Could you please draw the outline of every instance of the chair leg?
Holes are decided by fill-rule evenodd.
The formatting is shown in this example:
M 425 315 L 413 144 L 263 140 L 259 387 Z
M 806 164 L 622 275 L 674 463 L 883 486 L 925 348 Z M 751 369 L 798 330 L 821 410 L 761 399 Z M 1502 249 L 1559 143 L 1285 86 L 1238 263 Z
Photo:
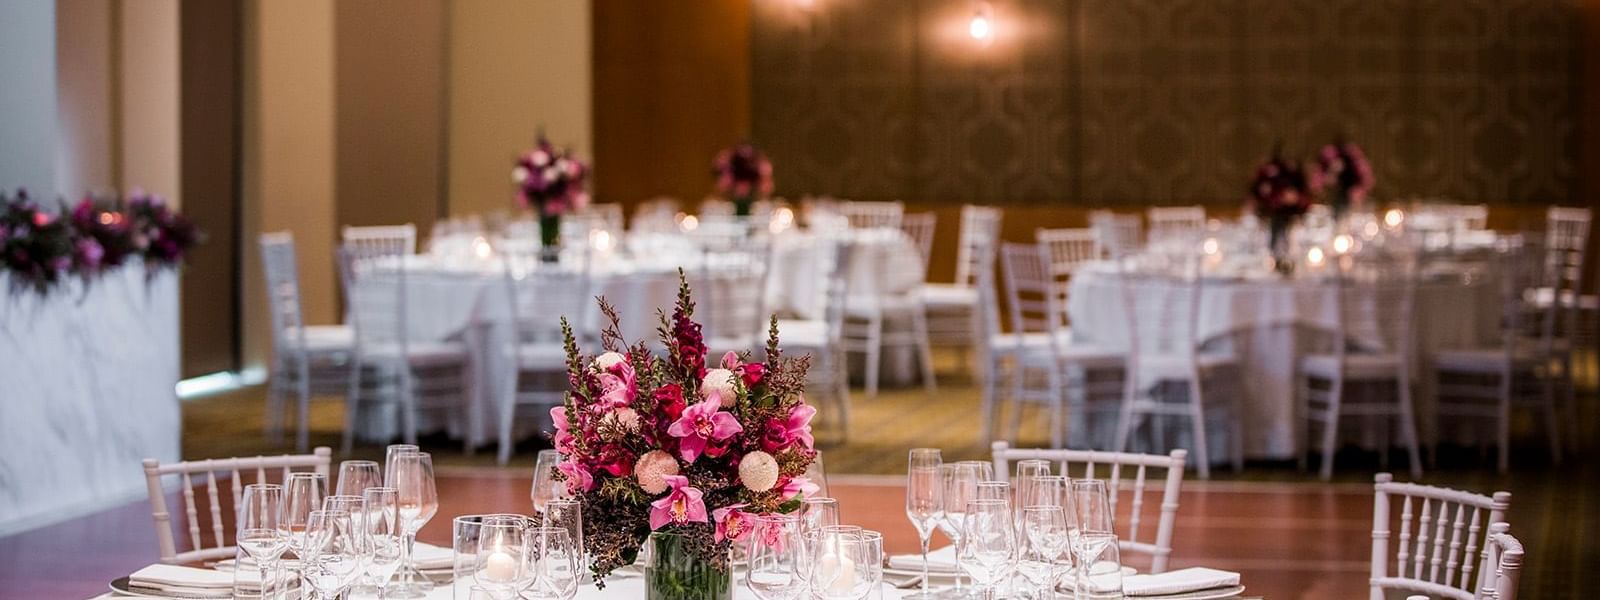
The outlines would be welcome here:
M 1337 439 L 1337 435 L 1340 422 L 1340 412 L 1343 396 L 1343 382 L 1341 377 L 1335 377 L 1330 383 L 1328 401 L 1327 418 L 1324 425 L 1321 462 L 1319 476 L 1324 481 L 1330 480 L 1332 475 Z
M 933 393 L 937 391 L 937 385 L 925 312 L 920 306 L 912 310 L 912 323 L 913 333 L 917 341 L 917 348 L 920 358 L 923 380 L 927 393 Z
M 1399 408 L 1401 433 L 1407 448 L 1412 480 L 1421 479 L 1423 471 L 1415 419 L 1415 410 L 1409 377 L 1400 377 L 1398 386 Z
M 849 436 L 849 429 L 852 418 L 852 402 L 849 381 L 848 365 L 841 352 L 833 361 L 834 382 L 837 390 L 836 397 L 841 424 L 842 441 L 847 440 Z
M 498 439 L 498 464 L 503 465 L 508 464 L 513 448 L 512 431 L 515 415 L 516 396 L 514 388 L 511 394 L 502 397 L 499 408 Z M 519 377 L 520 373 L 512 377 Z
M 344 420 L 341 447 L 341 455 L 349 455 L 353 448 L 354 429 L 360 402 L 360 398 L 362 371 L 362 364 L 358 358 L 351 359 L 348 390 L 346 396 Z
M 1050 414 L 1048 421 L 1050 429 L 1050 438 L 1051 448 L 1056 449 L 1062 448 L 1064 444 L 1063 431 L 1067 402 L 1066 398 L 1067 392 L 1063 383 L 1059 368 L 1051 368 L 1050 389 L 1048 398 Z
M 1501 381 L 1499 403 L 1499 410 L 1496 436 L 1498 457 L 1497 462 L 1499 472 L 1503 474 L 1509 471 L 1509 449 L 1511 410 L 1512 395 L 1515 389 L 1513 382 L 1515 374 L 1509 369 L 1501 374 Z
M 268 384 L 266 404 L 264 418 L 263 435 L 267 440 L 275 442 L 281 441 L 283 436 L 283 405 L 284 399 L 280 374 L 274 372 L 270 377 Z
M 1027 390 L 1024 381 L 1019 388 L 1019 392 L 1013 397 L 1009 414 L 1008 436 L 1011 441 L 1016 442 L 1020 435 L 1024 407 L 1026 403 L 1024 399 L 1024 394 L 1032 394 L 1033 390 Z M 1019 381 L 1025 380 L 1028 375 L 1028 368 L 1019 366 Z
M 994 432 L 993 428 L 996 408 L 997 377 L 1000 367 L 994 353 L 990 351 L 983 361 L 983 366 L 980 370 L 980 383 L 981 387 L 980 406 L 980 419 L 981 437 L 985 446 L 991 443 L 994 437 Z
M 1295 441 L 1297 452 L 1297 468 L 1303 472 L 1308 468 L 1308 457 L 1310 446 L 1311 421 L 1309 404 L 1311 392 L 1309 375 L 1301 374 L 1298 379 L 1295 402 L 1298 435 Z
M 868 335 L 866 351 L 866 363 L 864 373 L 867 398 L 874 398 L 878 395 L 879 381 L 883 344 L 883 316 L 879 314 L 872 317 L 868 325 Z
M 306 453 L 309 449 L 309 416 L 311 395 L 310 390 L 310 378 L 309 365 L 302 359 L 297 366 L 298 379 L 296 388 L 297 396 L 298 421 L 296 444 L 297 452 Z
M 1209 479 L 1210 473 L 1209 446 L 1206 435 L 1206 425 L 1201 386 L 1199 375 L 1195 374 L 1189 380 L 1189 410 L 1194 442 L 1198 464 L 1198 471 L 1201 479 Z
M 1232 428 L 1228 435 L 1231 441 L 1232 466 L 1235 473 L 1239 473 L 1243 471 L 1245 459 L 1243 438 L 1245 427 L 1243 408 L 1243 403 L 1240 398 L 1243 389 L 1234 384 L 1229 384 L 1228 389 L 1230 401 L 1229 406 Z
M 1562 445 L 1560 437 L 1560 420 L 1556 403 L 1554 386 L 1556 382 L 1554 377 L 1547 377 L 1544 388 L 1545 400 L 1543 404 L 1552 460 L 1553 464 L 1560 465 L 1562 461 Z
M 1125 374 L 1123 397 L 1119 411 L 1117 429 L 1112 450 L 1118 452 L 1126 452 L 1131 427 L 1135 400 L 1139 392 L 1136 373 L 1133 368 L 1127 368 Z M 1129 361 L 1130 366 L 1133 361 Z
M 417 400 L 414 383 L 414 372 L 412 366 L 408 363 L 401 364 L 399 393 L 400 393 L 401 416 L 404 439 L 404 443 L 415 445 L 417 441 Z

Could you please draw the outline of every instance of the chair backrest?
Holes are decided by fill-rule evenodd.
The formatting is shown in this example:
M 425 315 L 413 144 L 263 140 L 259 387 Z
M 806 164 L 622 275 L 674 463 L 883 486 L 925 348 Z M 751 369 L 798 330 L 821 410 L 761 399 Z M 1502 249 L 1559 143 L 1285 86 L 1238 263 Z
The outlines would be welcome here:
M 859 229 L 864 228 L 898 228 L 904 215 L 905 206 L 903 202 L 867 201 L 847 201 L 838 206 L 839 212 L 846 217 L 850 227 Z
M 1049 273 L 1048 262 L 1040 246 L 1035 244 L 1018 244 L 1006 243 L 1001 245 L 1001 262 L 1005 283 L 1005 295 L 1011 331 L 1018 334 L 1039 333 L 1050 334 L 1053 341 L 1060 325 L 1057 299 Z
M 1391 473 L 1379 473 L 1375 478 L 1375 493 L 1370 580 L 1372 600 L 1382 600 L 1385 590 L 1407 590 L 1461 600 L 1474 600 L 1474 592 L 1488 580 L 1488 574 L 1477 568 L 1488 551 L 1488 525 L 1503 521 L 1511 500 L 1511 493 L 1502 491 L 1486 496 L 1452 489 L 1409 483 L 1394 482 Z M 1392 564 L 1390 550 L 1392 510 L 1397 503 L 1400 507 L 1398 538 Z
M 560 345 L 562 341 L 561 319 L 566 317 L 579 341 L 596 339 L 599 323 L 595 313 L 597 305 L 593 298 L 592 267 L 589 253 L 583 252 L 575 264 L 542 263 L 536 251 L 503 254 L 505 284 L 514 325 L 516 348 L 520 352 L 523 343 Z
M 972 205 L 962 205 L 955 275 L 955 284 L 963 286 L 975 285 L 982 270 L 993 268 L 993 253 L 999 239 L 1002 210 L 996 207 Z M 979 244 L 988 244 L 988 263 L 982 263 L 976 251 Z
M 1149 221 L 1149 233 L 1152 243 L 1172 239 L 1185 239 L 1197 237 L 1205 228 L 1206 214 L 1204 206 L 1194 206 L 1166 207 L 1153 207 L 1148 209 L 1147 214 Z
M 829 348 L 840 348 L 848 308 L 850 293 L 850 266 L 856 251 L 855 244 L 844 238 L 832 244 L 833 259 L 828 265 L 823 303 L 823 318 L 827 328 Z
M 1592 208 L 1551 207 L 1548 212 L 1545 248 L 1547 254 L 1544 287 L 1551 288 L 1551 305 L 1560 306 L 1558 321 L 1551 325 L 1565 335 L 1570 336 L 1579 322 L 1578 318 L 1579 298 L 1584 287 L 1587 270 L 1587 249 L 1591 230 Z
M 347 226 L 343 228 L 341 236 L 344 245 L 352 249 L 356 257 L 363 258 L 415 254 L 417 231 L 415 224 L 408 223 L 403 225 L 387 226 Z
M 236 548 L 226 543 L 229 536 L 224 523 L 223 496 L 219 480 L 229 480 L 229 512 L 236 510 L 245 484 L 243 474 L 254 474 L 253 483 L 267 483 L 270 475 L 277 475 L 280 482 L 287 480 L 290 472 L 297 470 L 310 470 L 325 476 L 329 473 L 331 450 L 327 447 L 316 447 L 312 454 L 213 459 L 163 464 L 155 459 L 146 459 L 142 462 L 162 563 L 177 564 L 235 558 Z M 173 518 L 162 482 L 163 476 L 176 476 L 180 481 L 190 550 L 179 552 L 175 536 Z M 196 479 L 203 479 L 204 491 L 209 519 L 201 518 L 201 502 L 196 499 Z M 203 535 L 203 529 L 209 529 L 209 535 Z
M 1153 279 L 1128 271 L 1122 261 L 1117 261 L 1120 272 L 1117 283 L 1121 288 L 1123 305 L 1128 322 L 1129 355 L 1135 361 L 1146 356 L 1187 356 L 1192 360 L 1203 341 L 1199 329 L 1199 311 L 1204 290 L 1204 278 L 1199 276 L 1197 263 L 1186 265 L 1182 272 Z M 1192 262 L 1195 257 L 1186 257 Z
M 406 297 L 406 270 L 402 264 L 386 264 L 380 259 L 358 257 L 361 248 L 343 245 L 335 253 L 347 299 L 350 323 L 358 348 L 382 344 L 400 344 L 402 353 L 407 340 Z
M 297 361 L 304 361 L 305 331 L 299 291 L 298 274 L 293 236 L 290 231 L 260 234 L 259 242 L 269 300 L 274 348 L 280 355 L 293 354 Z
M 645 233 L 674 233 L 678 231 L 676 216 L 679 210 L 679 201 L 675 198 L 662 196 L 649 199 L 636 206 L 629 223 L 630 231 Z
M 901 218 L 900 228 L 911 240 L 918 253 L 924 266 L 924 279 L 931 259 L 931 255 L 937 221 L 937 214 L 932 212 L 925 212 L 905 215 Z
M 1520 541 L 1509 533 L 1509 524 L 1502 522 L 1490 524 L 1485 556 L 1481 571 L 1488 575 L 1476 592 L 1476 600 L 1516 600 L 1520 570 L 1524 559 L 1524 550 Z
M 625 220 L 623 206 L 619 203 L 596 203 L 588 206 L 585 211 L 597 218 L 604 224 L 603 228 L 615 235 L 620 235 L 625 229 Z
M 993 350 L 992 345 L 996 338 L 1002 331 L 999 298 L 1000 294 L 994 256 L 997 240 L 979 240 L 972 249 L 977 264 L 975 286 L 978 292 L 978 304 L 975 317 L 979 333 L 977 342 L 984 356 Z
M 1105 479 L 1113 514 L 1117 514 L 1117 507 L 1125 493 L 1128 499 L 1128 517 L 1118 532 L 1119 546 L 1123 551 L 1150 555 L 1150 573 L 1163 573 L 1169 564 L 1187 452 L 1181 448 L 1164 455 L 1058 449 L 1012 449 L 1006 441 L 992 443 L 992 458 L 996 477 L 1005 482 L 1010 474 L 1009 462 L 1030 459 L 1047 460 L 1054 464 L 1054 472 L 1074 478 Z M 1162 486 L 1156 526 L 1152 535 L 1140 527 L 1147 521 L 1145 496 L 1148 482 L 1153 479 L 1150 469 L 1164 469 Z M 1072 473 L 1072 465 L 1080 465 L 1080 474 Z
M 1036 241 L 1047 260 L 1047 266 L 1057 309 L 1065 311 L 1070 279 L 1081 265 L 1100 259 L 1101 253 L 1098 238 L 1094 230 L 1069 228 L 1059 229 L 1042 229 L 1036 229 Z M 1060 317 L 1062 324 L 1067 321 L 1064 313 Z
M 1406 256 L 1386 256 L 1376 260 L 1356 262 L 1344 269 L 1334 262 L 1333 290 L 1336 307 L 1334 328 L 1334 352 L 1342 359 L 1349 353 L 1372 352 L 1395 353 L 1404 361 L 1410 361 L 1413 345 L 1413 310 L 1416 284 L 1415 260 Z
M 729 348 L 735 350 L 758 350 L 760 345 L 754 340 L 764 340 L 769 316 L 766 310 L 766 293 L 772 253 L 770 239 L 765 236 L 746 240 L 733 249 L 721 250 L 703 249 L 697 267 L 688 275 L 697 300 L 696 316 L 702 324 L 704 337 L 709 341 L 719 338 L 742 343 L 748 341 L 753 345 L 749 348 Z
M 1138 214 L 1117 214 L 1108 210 L 1094 210 L 1089 213 L 1090 228 L 1095 231 L 1104 257 L 1113 258 L 1125 257 L 1137 252 L 1142 246 L 1142 226 Z

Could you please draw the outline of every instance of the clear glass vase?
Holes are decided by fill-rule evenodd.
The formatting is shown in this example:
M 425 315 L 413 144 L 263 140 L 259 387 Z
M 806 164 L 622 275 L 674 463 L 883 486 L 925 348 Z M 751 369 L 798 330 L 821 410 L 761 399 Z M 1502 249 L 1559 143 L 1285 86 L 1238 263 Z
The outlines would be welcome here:
M 732 572 L 729 556 L 722 556 L 718 564 L 714 564 L 689 551 L 682 534 L 657 532 L 651 534 L 646 543 L 648 552 L 645 564 L 646 600 L 730 600 L 732 596 Z

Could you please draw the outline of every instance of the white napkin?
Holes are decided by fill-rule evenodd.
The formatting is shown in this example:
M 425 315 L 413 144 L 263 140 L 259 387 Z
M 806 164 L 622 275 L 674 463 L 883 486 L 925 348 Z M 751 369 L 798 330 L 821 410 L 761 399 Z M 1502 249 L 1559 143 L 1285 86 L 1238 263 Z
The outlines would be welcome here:
M 204 590 L 231 590 L 234 582 L 234 574 L 214 570 L 164 564 L 155 564 L 143 568 L 130 575 L 130 585 L 138 585 L 142 587 L 180 587 Z
M 956 548 L 952 545 L 930 551 L 928 558 L 928 565 L 930 572 L 955 572 L 957 568 Z M 917 554 L 891 555 L 888 562 L 888 567 L 893 569 L 921 571 L 922 567 L 922 555 Z
M 1239 585 L 1240 578 L 1238 573 L 1200 567 L 1193 567 L 1152 575 L 1148 574 L 1125 576 L 1123 586 L 1125 594 L 1132 596 L 1148 596 L 1179 593 Z
M 413 549 L 413 557 L 416 567 L 421 570 L 437 570 L 452 569 L 454 565 L 454 550 L 420 542 L 417 542 Z

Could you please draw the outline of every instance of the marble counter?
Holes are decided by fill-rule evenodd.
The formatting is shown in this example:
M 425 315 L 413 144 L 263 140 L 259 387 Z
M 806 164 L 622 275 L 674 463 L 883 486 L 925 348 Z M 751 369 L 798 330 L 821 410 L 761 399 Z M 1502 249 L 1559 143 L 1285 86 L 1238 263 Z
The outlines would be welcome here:
M 178 276 L 169 270 L 147 280 L 143 265 L 134 265 L 111 272 L 88 285 L 75 280 L 44 297 L 31 292 L 13 293 L 7 275 L 0 273 L 0 535 L 57 521 L 145 495 L 141 459 L 175 460 L 179 457 L 181 421 L 175 387 L 179 375 Z

